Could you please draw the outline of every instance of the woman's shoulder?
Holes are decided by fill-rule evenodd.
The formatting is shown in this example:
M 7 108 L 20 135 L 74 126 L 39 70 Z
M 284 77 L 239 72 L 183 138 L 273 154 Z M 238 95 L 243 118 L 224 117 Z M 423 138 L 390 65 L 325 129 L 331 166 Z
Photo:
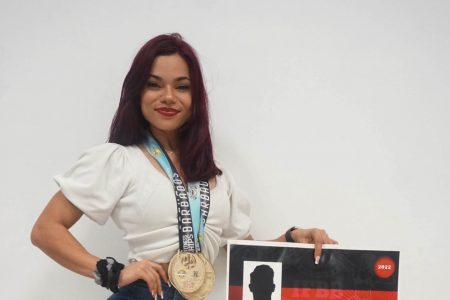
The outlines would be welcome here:
M 221 170 L 221 174 L 216 176 L 218 183 L 219 181 L 228 189 L 226 190 L 230 190 L 234 184 L 234 180 L 232 175 L 227 167 L 224 167 L 224 165 L 216 160 L 215 162 L 217 167 Z
M 103 164 L 116 165 L 128 165 L 131 163 L 135 166 L 135 161 L 139 158 L 138 155 L 139 148 L 135 145 L 125 146 L 120 144 L 107 142 L 109 143 L 105 143 L 92 146 L 84 150 L 80 155 L 79 160 L 88 163 L 92 163 L 99 166 Z
M 92 146 L 86 149 L 82 154 L 83 155 L 99 155 L 104 156 L 109 154 L 124 155 L 131 155 L 135 153 L 137 148 L 137 146 L 136 145 L 132 145 L 126 146 L 120 144 L 107 142 L 107 143 L 100 144 Z
M 221 174 L 217 176 L 219 176 L 224 178 L 228 180 L 231 180 L 232 178 L 232 173 L 228 167 L 224 166 L 224 164 L 220 161 L 216 160 L 214 161 L 216 165 L 220 170 L 221 172 Z

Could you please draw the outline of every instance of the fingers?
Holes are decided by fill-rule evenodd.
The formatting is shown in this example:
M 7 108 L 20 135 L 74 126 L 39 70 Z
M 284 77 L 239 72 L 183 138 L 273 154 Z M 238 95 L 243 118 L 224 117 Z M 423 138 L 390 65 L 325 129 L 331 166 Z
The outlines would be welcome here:
M 158 279 L 157 283 L 158 283 L 157 289 L 158 293 L 161 297 L 162 298 L 164 298 L 161 283 L 161 277 L 170 287 L 170 282 L 169 282 L 167 274 L 164 268 L 160 264 L 152 262 L 149 262 L 152 264 L 153 270 L 155 273 Z
M 146 281 L 154 298 L 158 295 L 162 298 L 164 297 L 162 288 L 161 283 L 161 278 L 167 282 L 168 282 L 166 273 L 165 271 L 160 264 L 150 261 L 146 260 L 145 263 L 151 267 L 147 268 L 149 277 Z
M 319 262 L 321 256 L 322 250 L 322 243 L 315 243 L 315 247 L 314 254 L 315 263 L 316 265 L 320 263 Z
M 325 244 L 333 244 L 335 241 L 331 239 L 328 235 L 325 230 L 320 230 L 321 238 L 322 238 L 322 242 Z
M 161 284 L 161 277 L 167 282 L 167 276 L 165 271 L 160 264 L 147 260 L 143 260 L 138 262 L 132 263 L 122 270 L 121 275 L 120 281 L 122 286 L 126 285 L 140 279 L 145 281 L 153 298 L 157 298 L 157 294 L 163 299 L 163 290 Z
M 315 264 L 318 264 L 321 256 L 322 250 L 322 245 L 324 244 L 327 237 L 327 236 L 324 230 L 320 229 L 313 229 L 312 236 L 313 243 L 315 244 L 315 248 L 314 255 Z
M 311 235 L 311 239 L 314 244 L 315 244 L 314 257 L 315 264 L 319 263 L 322 252 L 322 248 L 323 244 L 337 244 L 337 241 L 334 240 L 329 237 L 325 230 L 321 229 L 312 229 Z
M 312 243 L 317 244 L 338 244 L 338 242 L 334 240 L 329 237 L 325 230 L 321 229 L 319 229 L 313 228 L 315 229 L 311 229 L 311 233 L 310 234 L 311 238 L 310 238 Z
M 161 295 L 162 291 L 161 287 L 160 278 L 158 274 L 155 270 L 151 269 L 146 269 L 146 275 L 143 279 L 146 281 L 151 293 L 154 299 L 155 297 L 156 299 L 156 295 Z
M 169 285 L 170 285 L 170 283 L 167 275 L 165 269 L 161 266 L 163 265 L 157 264 L 156 263 L 155 269 L 158 273 L 161 278 Z

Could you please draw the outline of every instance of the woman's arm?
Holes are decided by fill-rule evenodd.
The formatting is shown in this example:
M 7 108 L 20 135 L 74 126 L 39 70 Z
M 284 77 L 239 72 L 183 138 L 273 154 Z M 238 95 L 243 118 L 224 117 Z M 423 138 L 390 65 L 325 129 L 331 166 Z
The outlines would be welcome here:
M 33 227 L 31 234 L 31 242 L 58 263 L 67 268 L 82 275 L 93 278 L 93 272 L 96 268 L 96 262 L 100 259 L 89 253 L 76 239 L 69 230 L 81 217 L 83 213 L 68 200 L 61 191 L 58 191 L 51 199 L 37 220 Z
M 315 245 L 315 249 L 314 253 L 315 263 L 318 264 L 320 259 L 323 244 L 338 244 L 338 242 L 334 240 L 329 237 L 325 230 L 321 229 L 314 228 L 306 229 L 296 228 L 289 232 L 293 240 L 298 243 L 306 243 Z M 277 238 L 270 241 L 281 242 L 287 242 L 285 237 L 285 233 Z M 247 236 L 246 240 L 253 240 L 251 234 Z
M 93 274 L 99 257 L 90 254 L 70 232 L 69 230 L 81 217 L 83 213 L 67 199 L 61 191 L 58 191 L 52 198 L 37 220 L 31 232 L 31 239 L 33 244 L 38 247 L 50 257 L 58 263 L 67 268 L 82 275 L 89 277 L 94 278 Z M 119 287 L 129 284 L 139 279 L 146 281 L 153 296 L 157 294 L 162 295 L 162 290 L 160 278 L 168 282 L 166 272 L 160 264 L 147 260 L 143 260 L 127 266 L 121 271 L 118 284 Z

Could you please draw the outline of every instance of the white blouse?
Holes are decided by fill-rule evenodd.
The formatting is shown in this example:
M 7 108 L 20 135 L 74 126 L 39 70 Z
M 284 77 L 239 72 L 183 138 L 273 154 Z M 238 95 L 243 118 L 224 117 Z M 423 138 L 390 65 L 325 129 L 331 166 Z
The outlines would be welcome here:
M 178 241 L 177 207 L 172 184 L 169 179 L 154 167 L 138 146 L 124 146 L 112 143 L 107 143 L 90 148 L 84 152 L 79 159 L 67 172 L 54 177 L 62 192 L 68 199 L 72 203 L 91 219 L 100 224 L 104 224 L 110 215 L 117 226 L 124 231 L 124 239 L 129 243 L 129 259 L 148 259 L 160 263 L 169 261 L 179 248 Z M 235 183 L 230 175 L 222 168 L 223 174 L 216 177 L 216 185 L 211 191 L 211 200 L 210 209 L 205 228 L 205 237 L 202 246 L 202 251 L 212 263 L 216 258 L 220 247 L 225 245 L 227 239 L 242 239 L 249 235 L 250 227 L 250 209 L 248 201 L 236 190 Z

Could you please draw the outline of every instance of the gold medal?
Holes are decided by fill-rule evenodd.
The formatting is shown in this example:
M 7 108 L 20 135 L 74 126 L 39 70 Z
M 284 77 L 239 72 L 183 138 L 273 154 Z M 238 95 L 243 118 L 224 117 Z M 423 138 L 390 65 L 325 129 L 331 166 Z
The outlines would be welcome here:
M 182 292 L 182 294 L 186 299 L 191 300 L 204 300 L 208 294 L 212 291 L 215 283 L 215 273 L 212 265 L 206 258 L 203 254 L 199 253 L 199 257 L 203 260 L 205 267 L 205 278 L 203 283 L 200 288 L 195 291 L 191 293 L 186 292 Z
M 173 286 L 182 294 L 186 294 L 188 299 L 204 299 L 210 292 L 214 286 L 215 278 L 213 267 L 209 262 L 200 252 L 195 252 L 201 250 L 200 244 L 204 241 L 203 230 L 209 213 L 210 197 L 209 181 L 200 181 L 187 184 L 187 188 L 178 172 L 164 150 L 156 139 L 150 135 L 146 143 L 147 152 L 158 162 L 172 182 L 174 188 L 178 211 L 179 241 L 179 247 L 186 251 L 180 251 L 172 257 L 169 263 L 168 272 L 169 279 Z M 195 200 L 198 206 L 198 201 L 200 201 L 200 218 L 193 218 L 191 211 L 191 205 Z
M 168 270 L 169 280 L 178 291 L 182 293 L 190 293 L 194 292 L 200 288 L 205 280 L 206 270 L 204 261 L 199 253 L 183 252 L 178 252 L 170 261 Z

